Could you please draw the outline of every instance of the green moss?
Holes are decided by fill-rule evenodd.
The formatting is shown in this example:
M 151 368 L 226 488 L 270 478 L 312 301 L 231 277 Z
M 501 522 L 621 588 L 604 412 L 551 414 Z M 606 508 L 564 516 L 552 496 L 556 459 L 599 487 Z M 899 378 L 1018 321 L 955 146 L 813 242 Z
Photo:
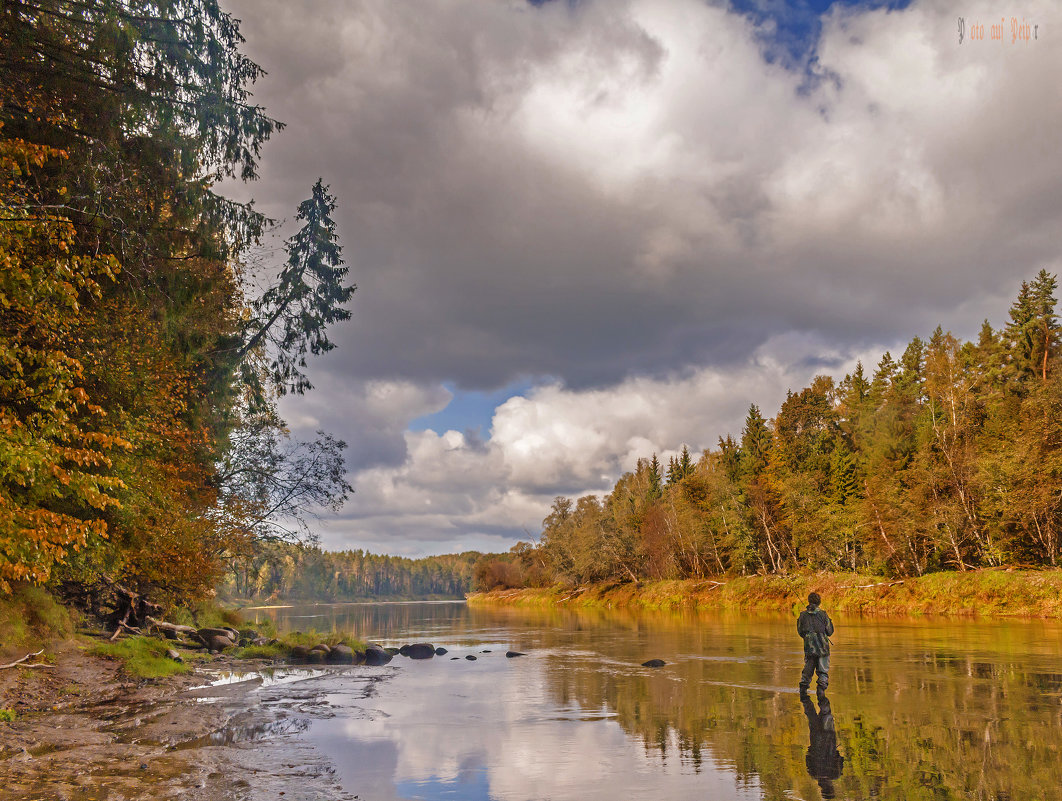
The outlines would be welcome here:
M 16 714 L 13 710 L 4 708 L 0 708 L 0 722 L 14 722 L 16 719 Z
M 89 654 L 122 661 L 125 669 L 132 675 L 142 678 L 158 678 L 187 672 L 190 668 L 185 664 L 174 661 L 165 654 L 171 646 L 166 641 L 147 637 L 131 637 L 111 643 L 99 643 L 89 648 Z

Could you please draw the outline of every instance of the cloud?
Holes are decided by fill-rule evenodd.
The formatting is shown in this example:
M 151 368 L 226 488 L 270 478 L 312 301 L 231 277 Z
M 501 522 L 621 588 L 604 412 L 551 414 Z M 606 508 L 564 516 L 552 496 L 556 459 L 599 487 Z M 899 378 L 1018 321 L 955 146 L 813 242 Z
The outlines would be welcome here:
M 357 497 L 321 535 L 325 546 L 339 548 L 347 541 L 409 547 L 412 539 L 425 551 L 461 551 L 487 544 L 492 550 L 506 550 L 518 540 L 536 536 L 546 512 L 555 495 L 606 494 L 619 476 L 655 453 L 665 462 L 686 444 L 696 455 L 727 433 L 739 436 L 751 399 L 760 399 L 768 416 L 781 404 L 786 388 L 803 386 L 824 366 L 842 374 L 854 367 L 857 355 L 834 351 L 821 341 L 789 337 L 772 340 L 755 354 L 750 364 L 738 369 L 703 368 L 663 378 L 632 377 L 612 387 L 572 389 L 556 383 L 538 386 L 501 403 L 494 412 L 488 437 L 481 442 L 456 431 L 405 431 L 405 461 L 371 467 L 352 475 Z
M 985 315 L 999 321 L 1019 282 L 1042 267 L 1059 270 L 1057 235 L 1062 215 L 1061 98 L 1051 83 L 1062 68 L 1062 51 L 1049 38 L 1061 16 L 1053 2 L 1028 0 L 1020 13 L 1039 26 L 1040 42 L 957 42 L 956 17 L 990 24 L 1000 12 L 997 3 L 915 4 L 901 11 L 838 6 L 822 17 L 819 37 L 797 70 L 771 57 L 770 21 L 694 0 L 530 4 L 473 0 L 411 6 L 386 0 L 351 0 L 311 6 L 286 0 L 235 0 L 250 55 L 269 71 L 255 98 L 289 125 L 265 149 L 261 184 L 251 187 L 266 212 L 288 216 L 319 174 L 339 197 L 338 222 L 357 291 L 353 320 L 334 331 L 339 348 L 316 366 L 318 395 L 285 407 L 292 421 L 318 419 L 350 441 L 359 494 L 335 537 L 409 538 L 442 542 L 529 526 L 551 492 L 601 490 L 638 455 L 685 441 L 708 446 L 754 400 L 771 414 L 795 373 L 894 345 L 940 324 L 971 337 Z M 498 406 L 487 443 L 406 431 L 413 412 L 443 408 L 451 391 L 492 390 L 522 381 L 533 389 Z M 794 370 L 762 361 L 785 343 L 802 343 Z M 726 411 L 707 413 L 687 398 L 704 396 Z M 374 391 L 398 393 L 376 404 Z

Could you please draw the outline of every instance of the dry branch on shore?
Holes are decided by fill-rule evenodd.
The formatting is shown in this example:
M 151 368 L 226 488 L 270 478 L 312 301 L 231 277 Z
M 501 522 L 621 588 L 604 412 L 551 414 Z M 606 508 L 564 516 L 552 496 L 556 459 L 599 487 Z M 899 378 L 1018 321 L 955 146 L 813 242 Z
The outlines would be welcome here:
M 54 668 L 54 665 L 44 663 L 24 664 L 30 659 L 41 655 L 44 651 L 43 648 L 36 652 L 28 654 L 8 664 L 0 665 L 0 669 L 6 669 L 15 667 L 26 668 Z

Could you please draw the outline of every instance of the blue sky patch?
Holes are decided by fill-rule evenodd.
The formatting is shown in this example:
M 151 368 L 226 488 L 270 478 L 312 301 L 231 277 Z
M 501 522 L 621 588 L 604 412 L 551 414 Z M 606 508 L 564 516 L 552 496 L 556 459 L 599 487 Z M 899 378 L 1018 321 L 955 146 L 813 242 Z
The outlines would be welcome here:
M 516 395 L 524 395 L 535 383 L 529 379 L 511 383 L 497 390 L 486 392 L 482 391 L 462 390 L 449 383 L 443 385 L 453 394 L 453 398 L 447 406 L 438 412 L 415 419 L 407 427 L 413 431 L 423 431 L 431 429 L 441 434 L 449 430 L 463 432 L 470 431 L 478 433 L 484 439 L 489 429 L 494 410 L 503 402 Z

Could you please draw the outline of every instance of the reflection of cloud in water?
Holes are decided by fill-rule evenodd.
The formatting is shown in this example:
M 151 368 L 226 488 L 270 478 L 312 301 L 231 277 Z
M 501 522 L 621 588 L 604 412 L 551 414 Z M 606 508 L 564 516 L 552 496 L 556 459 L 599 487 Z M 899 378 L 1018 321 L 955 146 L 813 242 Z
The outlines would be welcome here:
M 734 774 L 703 758 L 698 767 L 680 758 L 669 758 L 629 737 L 607 709 L 585 709 L 573 701 L 564 703 L 548 694 L 544 658 L 533 655 L 516 662 L 497 652 L 471 664 L 463 660 L 400 661 L 400 669 L 391 680 L 379 683 L 373 707 L 386 710 L 389 716 L 355 719 L 345 711 L 328 720 L 314 721 L 308 735 L 335 763 L 344 788 L 377 801 L 408 798 L 514 801 L 542 797 L 596 799 L 648 797 L 672 798 L 696 796 L 723 799 L 760 798 L 760 787 L 754 782 L 746 787 L 737 786 Z M 680 753 L 676 743 L 670 754 Z

